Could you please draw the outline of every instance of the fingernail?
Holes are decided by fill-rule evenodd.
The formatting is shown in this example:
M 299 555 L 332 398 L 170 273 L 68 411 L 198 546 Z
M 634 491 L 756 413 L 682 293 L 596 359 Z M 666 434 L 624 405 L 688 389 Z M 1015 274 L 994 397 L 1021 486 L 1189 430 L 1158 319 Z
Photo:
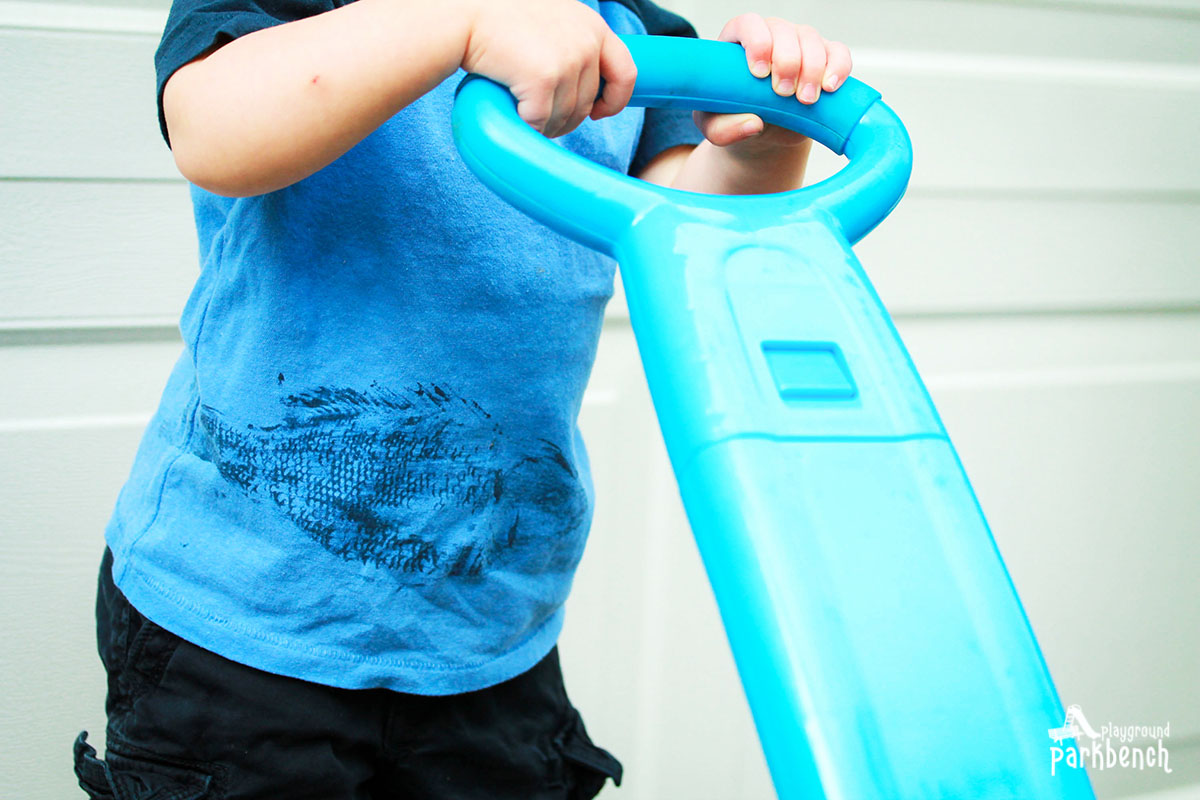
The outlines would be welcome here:
M 749 135 L 753 135 L 759 133 L 759 126 L 757 121 L 749 120 L 741 125 L 741 132 Z
M 825 77 L 823 84 L 825 91 L 834 91 L 838 87 L 840 79 L 838 75 L 831 73 Z
M 810 83 L 805 83 L 799 94 L 799 98 L 802 102 L 811 103 L 817 99 L 818 93 L 817 85 Z
M 770 72 L 770 65 L 765 61 L 759 60 L 752 66 L 751 71 L 754 76 L 760 78 L 766 77 Z
M 795 83 L 790 79 L 781 79 L 776 89 L 777 93 L 785 96 L 793 94 L 795 90 Z

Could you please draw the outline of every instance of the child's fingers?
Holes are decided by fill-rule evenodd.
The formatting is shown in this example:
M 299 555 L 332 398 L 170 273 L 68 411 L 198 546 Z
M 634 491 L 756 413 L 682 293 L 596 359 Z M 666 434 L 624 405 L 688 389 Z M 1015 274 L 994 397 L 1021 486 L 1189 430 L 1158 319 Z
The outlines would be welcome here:
M 826 68 L 822 84 L 824 91 L 833 91 L 842 83 L 852 70 L 852 60 L 849 48 L 843 43 L 836 41 L 826 41 Z
M 765 126 L 761 118 L 753 114 L 725 114 L 695 111 L 693 115 L 695 124 L 708 141 L 715 145 L 724 147 L 758 134 L 764 130 Z
M 578 87 L 578 73 L 576 69 L 572 68 L 559 78 L 553 92 L 552 112 L 543 131 L 547 137 L 555 137 L 566 132 L 566 123 L 576 108 Z
M 561 133 L 568 133 L 580 125 L 590 114 L 595 103 L 600 81 L 598 63 L 593 63 L 586 66 L 580 74 L 577 87 L 575 108 L 565 124 Z
M 815 29 L 810 26 L 803 25 L 795 27 L 802 55 L 802 64 L 800 72 L 798 98 L 805 103 L 813 103 L 818 99 L 822 82 L 826 71 L 826 50 L 825 41 Z
M 718 37 L 720 41 L 736 42 L 742 45 L 746 53 L 747 62 L 751 72 L 755 77 L 764 78 L 771 72 L 772 48 L 772 32 L 765 19 L 760 14 L 746 13 L 731 19 L 724 27 Z
M 599 59 L 599 76 L 604 80 L 603 96 L 593 104 L 590 116 L 595 120 L 611 116 L 621 111 L 627 104 L 632 94 L 637 75 L 637 69 L 627 48 L 617 36 L 610 31 L 605 35 L 601 47 Z
M 802 52 L 794 23 L 771 17 L 767 22 L 771 30 L 773 40 L 772 51 L 772 87 L 777 94 L 784 96 L 794 95 L 797 90 L 802 60 Z
M 553 93 L 550 89 L 540 90 L 533 88 L 524 91 L 514 86 L 514 93 L 518 100 L 517 110 L 519 117 L 536 130 L 544 132 L 551 115 L 553 107 Z
M 530 78 L 511 84 L 510 89 L 518 101 L 517 110 L 519 116 L 537 130 L 547 136 L 555 136 L 575 107 L 575 96 L 578 84 L 578 77 L 582 64 L 547 55 L 538 63 L 530 66 Z

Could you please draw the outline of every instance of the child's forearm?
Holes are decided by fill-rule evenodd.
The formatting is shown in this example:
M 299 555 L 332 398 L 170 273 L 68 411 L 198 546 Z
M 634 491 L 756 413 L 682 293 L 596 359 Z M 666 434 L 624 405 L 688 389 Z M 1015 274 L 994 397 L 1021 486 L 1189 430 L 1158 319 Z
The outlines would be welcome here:
M 461 62 L 469 34 L 464 14 L 457 11 L 461 1 L 407 2 L 400 0 L 359 0 L 335 10 L 247 35 L 178 70 L 165 87 L 164 109 L 176 162 L 185 177 L 206 189 L 232 196 L 260 194 L 292 184 L 332 162 L 399 110 L 451 75 Z
M 660 154 L 637 176 L 650 182 L 683 190 L 713 194 L 761 194 L 786 191 L 802 187 L 812 141 L 805 139 L 778 152 L 759 156 L 745 156 L 705 141 L 694 147 L 678 146 Z
M 806 140 L 777 152 L 760 155 L 738 155 L 730 148 L 719 147 L 706 140 L 693 149 L 682 162 L 670 183 L 673 188 L 705 193 L 734 195 L 771 193 L 792 190 L 802 186 L 812 140 Z
M 629 100 L 637 72 L 628 51 L 598 13 L 581 3 L 552 0 L 358 0 L 338 9 L 248 34 L 177 70 L 164 87 L 164 115 L 178 166 L 185 177 L 204 188 L 233 197 L 260 194 L 283 188 L 312 174 L 335 160 L 402 108 L 442 82 L 460 66 L 508 85 L 516 98 L 518 115 L 549 137 L 567 133 L 589 116 L 599 119 L 619 112 Z

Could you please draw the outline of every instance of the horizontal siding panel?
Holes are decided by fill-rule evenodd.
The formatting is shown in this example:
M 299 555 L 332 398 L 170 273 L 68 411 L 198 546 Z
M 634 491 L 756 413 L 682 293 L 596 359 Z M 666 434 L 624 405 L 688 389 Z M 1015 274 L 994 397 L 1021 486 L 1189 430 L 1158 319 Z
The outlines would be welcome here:
M 1200 19 L 1200 3 L 1196 0 L 974 0 L 974 2 L 989 2 L 999 4 L 1021 6 L 1066 8 L 1072 11 L 1086 11 L 1125 15 L 1146 15 L 1169 19 Z
M 1102 309 L 1200 306 L 1200 225 L 1200 193 L 1190 202 L 1161 199 L 1092 198 L 1087 196 L 1020 195 L 923 192 L 917 188 L 898 207 L 891 217 L 857 246 L 856 252 L 892 313 Z
M 35 0 L 39 4 L 50 4 L 61 5 L 71 8 L 90 8 L 108 10 L 115 9 L 134 8 L 157 12 L 164 19 L 172 0 Z
M 17 430 L 55 429 L 79 418 L 141 417 L 143 426 L 156 407 L 171 370 L 183 348 L 177 339 L 173 342 L 143 343 L 112 343 L 0 347 L 0 374 L 5 375 L 5 391 L 0 394 L 0 429 Z
M 52 0 L 0 0 L 0 28 L 85 31 L 90 32 L 106 31 L 124 33 L 161 34 L 166 20 L 170 0 L 146 0 L 140 3 L 128 0 L 83 3 Z
M 66 325 L 83 319 L 93 322 L 111 319 L 159 321 L 177 319 L 198 272 L 196 242 L 189 199 L 185 183 L 109 183 L 0 181 L 0 208 L 6 221 L 0 232 L 0 302 L 0 326 L 20 326 L 23 322 L 60 320 Z
M 0 177 L 102 178 L 117 179 L 176 179 L 179 175 L 158 130 L 153 55 L 158 37 L 150 35 L 95 34 L 0 29 L 0 72 L 6 79 L 0 86 L 0 107 L 4 107 L 6 119 L 16 121 L 16 128 L 7 132 L 5 146 L 0 152 Z
M 1176 80 L 1148 83 L 1138 79 L 1138 65 L 1109 65 L 1094 79 L 1081 72 L 1061 79 L 1048 60 L 1040 76 L 1011 74 L 1003 68 L 983 69 L 969 75 L 940 66 L 937 59 L 893 59 L 881 54 L 877 68 L 867 56 L 860 76 L 876 86 L 904 121 L 914 142 L 913 188 L 1010 189 L 1086 192 L 1195 191 L 1200 188 L 1200 153 L 1188 144 L 1197 119 L 1194 110 L 1200 102 L 1200 69 L 1179 67 Z M 1116 80 L 1116 73 L 1128 66 L 1128 77 Z
M 939 382 L 965 383 L 975 379 L 983 389 L 991 375 L 1039 374 L 1043 383 L 1058 380 L 1057 376 L 1071 370 L 1085 370 L 1091 384 L 1103 377 L 1102 369 L 1107 367 L 1122 371 L 1113 381 L 1130 380 L 1131 368 L 1161 365 L 1187 373 L 1200 363 L 1200 312 L 1186 313 L 1122 313 L 1019 315 L 989 317 L 899 318 L 896 324 L 923 375 L 927 377 L 936 400 Z

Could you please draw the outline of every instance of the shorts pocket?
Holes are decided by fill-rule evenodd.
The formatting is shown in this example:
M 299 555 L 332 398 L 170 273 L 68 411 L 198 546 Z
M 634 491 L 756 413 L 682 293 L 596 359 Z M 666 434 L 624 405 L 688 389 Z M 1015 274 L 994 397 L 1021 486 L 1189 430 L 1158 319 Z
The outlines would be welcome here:
M 601 791 L 607 779 L 611 778 L 616 786 L 620 786 L 623 768 L 620 762 L 610 753 L 592 742 L 577 711 L 573 710 L 573 715 L 568 725 L 555 741 L 563 758 L 567 774 L 569 791 L 568 800 L 591 800 Z
M 75 771 L 81 787 L 91 800 L 217 800 L 211 792 L 212 777 L 192 764 L 145 754 L 124 753 L 110 746 L 105 759 L 100 759 L 95 750 L 86 740 L 87 732 L 82 732 L 74 743 Z
M 125 672 L 130 676 L 130 681 L 142 689 L 156 687 L 161 680 L 167 665 L 182 640 L 144 617 L 131 607 L 132 627 L 136 626 L 129 649 Z
M 115 676 L 115 681 L 110 681 L 110 689 L 116 691 L 110 702 L 110 725 L 116 725 L 119 731 L 125 715 L 131 711 L 136 702 L 156 689 L 161 682 L 169 664 L 183 640 L 144 617 L 135 609 L 129 606 L 129 626 L 126 632 L 129 642 L 125 661 Z
M 107 673 L 109 694 L 106 708 L 111 718 L 129 711 L 137 699 L 158 685 L 181 639 L 143 616 L 116 587 L 111 577 L 112 557 L 107 549 L 102 563 L 97 601 L 97 631 L 100 654 Z

